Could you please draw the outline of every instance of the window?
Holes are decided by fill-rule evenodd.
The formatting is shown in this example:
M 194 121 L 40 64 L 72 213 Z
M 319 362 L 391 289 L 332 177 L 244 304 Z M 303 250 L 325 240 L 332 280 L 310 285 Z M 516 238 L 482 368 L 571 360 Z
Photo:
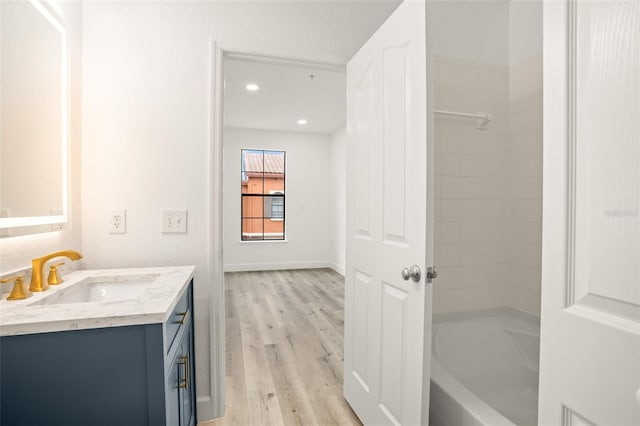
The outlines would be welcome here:
M 279 191 L 275 191 L 271 194 L 282 195 L 282 197 L 271 197 L 271 214 L 270 218 L 273 220 L 280 219 L 284 220 L 284 193 Z
M 285 151 L 258 150 L 252 149 L 242 149 L 241 154 L 241 228 L 241 241 L 285 240 Z

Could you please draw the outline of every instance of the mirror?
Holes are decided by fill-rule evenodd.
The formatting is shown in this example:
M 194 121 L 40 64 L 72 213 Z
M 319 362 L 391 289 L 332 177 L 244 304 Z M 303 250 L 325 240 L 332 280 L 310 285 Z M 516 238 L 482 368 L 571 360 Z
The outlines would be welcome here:
M 67 222 L 67 164 L 69 95 L 67 89 L 68 67 L 66 32 L 62 22 L 47 4 L 34 1 L 22 1 L 0 2 L 0 222 L 1 236 L 9 236 L 8 228 L 22 228 L 10 234 L 16 235 L 40 231 L 33 228 L 29 231 L 21 227 Z

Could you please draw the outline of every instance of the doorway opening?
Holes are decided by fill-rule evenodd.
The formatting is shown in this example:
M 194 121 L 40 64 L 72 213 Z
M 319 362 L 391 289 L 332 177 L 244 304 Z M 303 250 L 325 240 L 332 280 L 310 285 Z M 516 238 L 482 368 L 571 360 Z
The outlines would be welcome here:
M 223 175 L 224 271 L 228 272 L 324 268 L 331 268 L 341 273 L 344 269 L 344 228 L 346 148 L 345 67 L 315 63 L 226 53 L 223 57 L 224 86 L 223 117 Z
M 344 227 L 346 154 L 345 70 L 343 66 L 225 52 L 221 57 L 223 97 L 221 146 L 223 229 L 226 353 L 225 384 L 226 414 L 221 420 L 224 424 L 300 423 L 305 424 L 361 424 L 342 396 L 344 283 Z

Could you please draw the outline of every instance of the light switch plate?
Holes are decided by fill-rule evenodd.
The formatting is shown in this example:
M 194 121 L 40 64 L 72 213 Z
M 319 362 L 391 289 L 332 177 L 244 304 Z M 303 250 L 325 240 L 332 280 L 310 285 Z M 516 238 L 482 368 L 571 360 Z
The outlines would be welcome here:
M 162 233 L 187 233 L 187 212 L 186 208 L 181 210 L 162 210 Z

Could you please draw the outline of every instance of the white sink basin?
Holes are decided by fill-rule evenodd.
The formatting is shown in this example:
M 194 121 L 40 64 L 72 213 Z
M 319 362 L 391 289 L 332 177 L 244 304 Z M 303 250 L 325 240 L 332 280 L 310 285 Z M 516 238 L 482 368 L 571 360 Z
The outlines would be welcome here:
M 68 288 L 62 289 L 36 302 L 30 304 L 30 306 L 96 302 L 102 302 L 119 301 L 135 299 L 141 295 L 151 283 L 152 284 L 161 274 L 148 274 L 146 275 L 88 277 Z

